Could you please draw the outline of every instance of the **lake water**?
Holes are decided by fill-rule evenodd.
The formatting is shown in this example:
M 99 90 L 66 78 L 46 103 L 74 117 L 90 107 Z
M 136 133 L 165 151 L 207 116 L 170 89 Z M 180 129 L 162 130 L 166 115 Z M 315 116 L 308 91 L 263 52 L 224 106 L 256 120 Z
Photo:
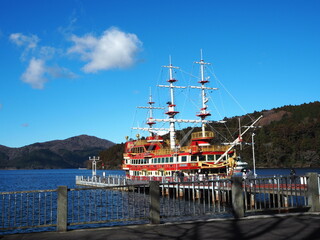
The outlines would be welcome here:
M 92 176 L 92 170 L 66 169 L 46 169 L 44 170 L 0 170 L 0 192 L 17 191 L 38 190 L 53 189 L 57 189 L 58 186 L 66 186 L 69 188 L 73 188 L 77 187 L 75 181 L 76 176 Z M 106 175 L 125 175 L 123 170 L 105 170 Z M 97 170 L 97 175 L 102 175 L 103 170 Z
M 55 189 L 59 186 L 65 185 L 69 188 L 76 188 L 75 181 L 75 176 L 91 176 L 92 172 L 91 170 L 67 169 L 46 169 L 44 170 L 0 170 L 0 192 L 34 190 Z M 285 176 L 290 174 L 290 169 L 283 168 L 285 169 L 257 169 L 256 172 L 259 176 L 263 175 L 268 176 L 280 175 Z M 106 172 L 106 175 L 120 175 L 125 176 L 124 171 L 120 170 L 97 170 L 97 174 L 102 176 L 103 172 Z M 304 175 L 308 172 L 316 172 L 320 173 L 320 168 L 313 169 L 309 168 L 297 169 L 299 168 L 295 169 L 297 175 Z
M 77 188 L 75 181 L 76 176 L 92 176 L 92 170 L 64 169 L 51 169 L 49 170 L 0 170 L 0 192 L 6 192 L 35 190 L 56 189 L 60 186 L 66 186 L 69 188 Z M 107 207 L 109 216 L 118 216 L 131 210 L 120 211 L 118 205 L 113 204 L 117 202 L 121 202 L 121 200 L 124 196 L 122 192 L 112 192 L 108 198 L 108 203 L 101 207 Z M 258 176 L 280 176 L 278 175 L 286 176 L 290 174 L 290 169 L 256 169 Z M 180 207 L 182 212 L 189 208 L 190 202 L 174 201 L 167 205 L 173 207 L 175 212 Z M 118 175 L 123 176 L 126 174 L 121 170 L 98 170 L 96 174 L 102 176 L 104 171 L 106 175 Z M 55 231 L 54 227 L 46 228 L 19 230 L 4 232 L 4 234 L 11 233 L 39 231 Z M 309 172 L 315 172 L 320 173 L 320 169 L 295 169 L 297 175 L 304 175 Z M 92 227 L 110 226 L 114 224 L 117 225 L 125 224 L 119 220 L 119 222 L 110 222 L 100 225 L 90 225 Z M 89 225 L 76 225 L 68 228 L 70 229 L 87 228 Z M 229 216 L 230 214 L 224 212 L 216 215 L 220 217 Z M 176 220 L 189 220 L 186 216 L 182 215 Z M 89 210 L 89 215 L 82 214 L 81 217 L 86 216 L 90 216 L 90 210 L 91 208 L 86 205 Z M 72 209 L 72 211 L 76 211 L 77 207 Z M 139 211 L 134 210 L 134 213 L 139 213 Z M 89 195 L 85 196 L 90 198 L 93 196 Z M 144 219 L 140 222 L 146 223 Z M 138 199 L 136 195 L 135 202 Z M 203 208 L 201 204 L 201 209 Z

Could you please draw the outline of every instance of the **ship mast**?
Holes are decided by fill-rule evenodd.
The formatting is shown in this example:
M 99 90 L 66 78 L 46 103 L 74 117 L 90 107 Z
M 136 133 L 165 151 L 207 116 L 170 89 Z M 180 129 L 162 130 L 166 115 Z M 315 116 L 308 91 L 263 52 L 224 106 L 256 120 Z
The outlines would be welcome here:
M 146 123 L 146 124 L 150 126 L 146 129 L 146 128 L 135 127 L 131 129 L 134 129 L 145 130 L 149 131 L 151 137 L 152 136 L 154 135 L 154 131 L 160 130 L 164 130 L 163 129 L 155 128 L 153 128 L 153 125 L 156 124 L 156 123 L 153 117 L 153 109 L 165 109 L 161 107 L 155 107 L 152 105 L 156 102 L 153 102 L 151 88 L 150 89 L 150 93 L 149 97 L 148 106 L 140 106 L 136 108 L 148 109 L 149 111 L 149 116 Z
M 160 87 L 165 87 L 170 89 L 170 100 L 171 101 L 167 102 L 168 106 L 168 111 L 164 114 L 167 114 L 169 118 L 169 123 L 170 123 L 169 127 L 170 141 L 170 147 L 172 150 L 176 149 L 176 141 L 175 122 L 175 115 L 179 113 L 179 112 L 175 110 L 176 104 L 175 106 L 174 95 L 174 89 L 177 88 L 187 88 L 185 87 L 179 86 L 175 86 L 174 83 L 178 81 L 173 76 L 173 69 L 178 69 L 178 67 L 173 66 L 171 62 L 171 56 L 170 58 L 170 64 L 167 66 L 162 66 L 169 69 L 169 80 L 166 81 L 170 84 L 168 85 L 157 85 Z
M 207 97 L 205 89 L 206 90 L 217 90 L 217 88 L 212 88 L 204 86 L 206 85 L 204 84 L 209 83 L 208 78 L 205 78 L 205 76 L 204 69 L 205 65 L 209 65 L 211 63 L 207 63 L 203 60 L 202 53 L 202 49 L 201 52 L 201 58 L 199 62 L 194 62 L 200 65 L 200 80 L 201 81 L 197 82 L 201 84 L 201 86 L 190 86 L 190 88 L 201 89 L 202 108 L 200 109 L 200 113 L 195 116 L 197 116 L 201 118 L 202 122 L 202 137 L 205 137 L 205 126 L 206 124 L 204 120 L 209 116 L 211 116 L 211 115 L 207 109 L 207 103 L 209 99 Z
M 171 150 L 176 150 L 177 146 L 176 145 L 176 141 L 175 122 L 184 123 L 202 123 L 202 136 L 205 137 L 205 124 L 211 122 L 211 121 L 206 120 L 206 116 L 207 117 L 211 115 L 207 110 L 207 106 L 206 104 L 208 101 L 205 90 L 215 90 L 218 88 L 213 88 L 205 87 L 205 84 L 209 82 L 204 75 L 204 65 L 209 63 L 203 61 L 201 56 L 200 66 L 201 75 L 201 79 L 199 82 L 202 86 L 189 86 L 193 88 L 201 89 L 202 99 L 202 107 L 199 114 L 197 116 L 202 119 L 196 120 L 192 120 L 176 119 L 175 117 L 179 112 L 174 108 L 176 107 L 174 99 L 174 88 L 187 88 L 183 86 L 175 86 L 174 83 L 178 81 L 173 76 L 173 70 L 179 68 L 174 66 L 173 66 L 171 62 L 171 57 L 170 60 L 170 64 L 167 66 L 162 66 L 169 69 L 169 80 L 166 81 L 170 84 L 168 85 L 158 85 L 158 87 L 164 87 L 170 89 L 170 100 L 171 101 L 167 102 L 168 106 L 168 111 L 164 114 L 168 114 L 168 119 L 153 119 L 154 121 L 165 122 L 169 122 L 170 146 Z

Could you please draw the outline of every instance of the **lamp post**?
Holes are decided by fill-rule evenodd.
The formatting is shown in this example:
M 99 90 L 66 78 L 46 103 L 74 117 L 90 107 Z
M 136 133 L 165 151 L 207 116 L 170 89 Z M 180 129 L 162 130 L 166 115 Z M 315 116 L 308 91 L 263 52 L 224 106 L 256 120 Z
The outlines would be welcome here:
M 96 157 L 94 155 L 91 159 L 91 157 L 89 157 L 89 160 L 92 161 L 92 177 L 96 178 L 96 165 L 97 161 L 100 161 L 100 157 Z
M 257 175 L 256 173 L 255 162 L 255 151 L 254 146 L 255 142 L 254 144 L 254 138 L 255 134 L 256 133 L 252 132 L 252 148 L 253 162 L 253 169 L 255 179 Z

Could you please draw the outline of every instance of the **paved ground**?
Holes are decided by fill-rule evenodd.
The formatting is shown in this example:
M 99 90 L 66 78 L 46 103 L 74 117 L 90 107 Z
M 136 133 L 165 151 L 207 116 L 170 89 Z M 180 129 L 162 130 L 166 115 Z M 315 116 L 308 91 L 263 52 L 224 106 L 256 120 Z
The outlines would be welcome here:
M 320 213 L 316 214 L 296 214 L 267 216 L 251 217 L 247 217 L 243 219 L 217 219 L 206 221 L 190 222 L 169 224 L 151 225 L 144 225 L 120 227 L 114 227 L 94 229 L 76 230 L 61 233 L 55 232 L 48 232 L 8 235 L 0 236 L 0 240 L 36 240 L 34 239 L 49 240 L 65 239 L 68 240 L 118 240 L 122 239 L 127 240 L 156 240 L 158 239 L 175 240 L 218 239 L 260 239 L 266 240 L 270 239 L 275 240 L 285 239 L 288 240 L 295 239 L 299 240 L 304 239 L 312 239 L 313 240 L 320 239 Z

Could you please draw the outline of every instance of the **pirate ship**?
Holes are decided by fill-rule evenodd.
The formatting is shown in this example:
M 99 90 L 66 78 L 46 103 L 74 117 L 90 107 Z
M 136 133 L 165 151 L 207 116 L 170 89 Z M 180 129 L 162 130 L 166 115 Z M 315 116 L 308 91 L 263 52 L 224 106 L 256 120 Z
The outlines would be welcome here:
M 214 141 L 216 132 L 209 128 L 213 122 L 207 119 L 211 116 L 207 104 L 209 100 L 207 92 L 213 90 L 217 90 L 217 88 L 208 87 L 209 80 L 205 75 L 205 67 L 209 64 L 203 60 L 201 55 L 201 60 L 196 62 L 200 68 L 200 74 L 197 86 L 189 86 L 189 88 L 200 91 L 201 99 L 201 105 L 200 110 L 196 115 L 197 119 L 182 119 L 178 118 L 179 112 L 176 107 L 175 98 L 175 90 L 188 88 L 186 87 L 177 85 L 178 80 L 174 78 L 173 74 L 176 67 L 172 65 L 171 60 L 169 65 L 165 66 L 168 70 L 168 76 L 167 85 L 158 85 L 158 87 L 169 89 L 170 102 L 168 101 L 164 114 L 168 117 L 159 119 L 153 116 L 153 110 L 163 109 L 159 107 L 155 107 L 155 103 L 152 99 L 152 93 L 149 98 L 148 105 L 140 108 L 148 109 L 149 113 L 146 123 L 147 127 L 137 127 L 132 129 L 143 130 L 149 132 L 148 137 L 142 137 L 138 133 L 135 139 L 126 138 L 125 148 L 122 168 L 126 173 L 128 179 L 144 180 L 157 179 L 167 179 L 169 180 L 178 176 L 189 176 L 189 177 L 202 175 L 210 178 L 217 177 L 224 178 L 232 175 L 236 171 L 238 172 L 243 164 L 238 158 L 235 147 L 241 143 L 243 135 L 259 121 L 260 117 L 251 124 L 232 141 L 228 143 L 217 143 Z M 186 134 L 177 139 L 176 123 L 200 124 L 199 131 L 193 131 L 190 136 Z M 168 125 L 166 128 L 156 128 L 155 126 L 159 121 Z

